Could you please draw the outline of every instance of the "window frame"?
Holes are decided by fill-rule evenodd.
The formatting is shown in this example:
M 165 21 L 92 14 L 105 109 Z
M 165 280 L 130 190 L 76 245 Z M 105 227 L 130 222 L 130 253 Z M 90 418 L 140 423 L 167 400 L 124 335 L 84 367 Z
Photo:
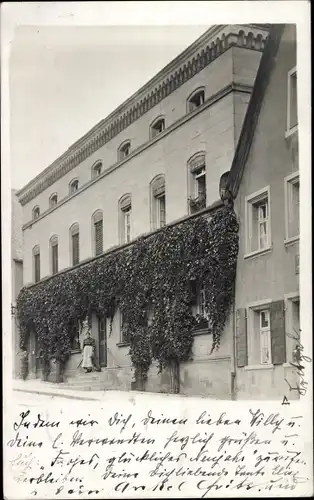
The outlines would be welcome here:
M 247 305 L 246 311 L 247 323 L 247 360 L 248 364 L 244 367 L 245 370 L 260 369 L 269 369 L 274 367 L 272 360 L 271 337 L 270 311 L 272 299 L 267 299 L 259 301 Z M 268 338 L 270 357 L 270 363 L 261 363 L 261 330 L 260 326 L 261 320 L 261 312 L 268 311 L 269 316 L 269 320 L 268 331 L 269 331 Z M 252 352 L 254 349 L 254 341 L 251 345 L 253 339 L 255 339 L 257 334 L 256 329 L 255 320 L 255 316 L 257 312 L 259 316 L 258 321 L 259 329 L 258 327 L 259 347 L 259 364 L 252 363 Z
M 165 174 L 159 174 L 153 178 L 150 183 L 150 225 L 152 231 L 160 229 L 162 227 L 166 226 L 167 222 L 166 203 L 166 191 Z M 165 202 L 164 219 L 164 225 L 161 224 L 160 201 L 161 198 L 164 198 Z
M 131 146 L 131 142 L 128 138 L 128 140 L 123 141 L 120 145 L 118 149 L 118 161 L 121 161 L 130 156 Z M 125 152 L 126 148 L 128 151 L 128 153 L 126 155 Z
M 166 127 L 165 118 L 164 116 L 158 116 L 158 117 L 154 119 L 150 126 L 150 139 L 153 139 L 159 135 L 164 131 Z M 163 124 L 161 132 L 160 130 L 159 132 L 156 128 L 159 123 L 161 123 Z
M 33 221 L 37 220 L 40 216 L 40 208 L 37 204 L 34 208 L 33 206 L 32 213 L 32 219 Z
M 77 266 L 80 262 L 80 232 L 79 225 L 78 223 L 74 223 L 70 228 L 70 263 L 72 267 Z M 73 241 L 73 237 L 75 236 L 78 235 L 78 262 L 74 262 L 74 255 L 73 250 L 74 252 Z
M 300 179 L 299 170 L 289 175 L 284 178 L 285 203 L 285 239 L 284 241 L 285 245 L 295 242 L 299 241 L 300 235 L 300 207 L 299 210 L 299 215 L 298 213 L 299 221 L 299 234 L 292 236 L 289 235 L 290 216 L 292 207 L 292 199 L 293 187 L 296 183 L 300 185 Z
M 104 250 L 104 239 L 103 218 L 103 212 L 100 208 L 93 213 L 92 218 L 92 234 L 93 254 L 94 256 L 98 256 L 102 254 Z M 102 243 L 101 248 L 102 248 L 101 252 L 97 253 L 96 229 L 96 225 L 98 224 L 101 223 L 102 233 Z
M 79 179 L 77 178 L 75 178 L 71 180 L 69 184 L 69 194 L 72 195 L 78 191 L 79 189 Z M 75 184 L 77 185 L 76 189 L 73 190 L 73 185 Z
M 246 251 L 244 258 L 256 256 L 268 252 L 272 249 L 271 228 L 271 217 L 270 194 L 270 186 L 267 186 L 245 197 L 245 245 Z M 253 211 L 254 207 L 258 209 L 257 205 L 265 199 L 267 200 L 267 209 L 268 213 L 267 222 L 267 245 L 263 248 L 260 247 L 260 243 L 259 232 L 260 223 L 266 221 L 259 221 L 257 217 L 256 223 L 259 225 L 256 227 L 257 239 L 257 248 L 253 249 L 252 241 L 253 239 Z
M 52 208 L 58 204 L 58 197 L 57 193 L 53 193 L 53 195 L 52 193 L 49 199 L 49 207 Z M 53 199 L 56 198 L 56 202 L 53 202 Z
M 199 87 L 193 91 L 190 95 L 187 100 L 187 113 L 190 113 L 201 107 L 205 102 L 206 97 L 205 96 L 205 86 L 201 87 Z M 193 99 L 194 99 L 201 93 L 203 94 L 202 98 L 202 102 L 197 106 L 194 104 Z M 190 105 L 193 105 L 193 109 L 191 109 L 192 106 Z
M 40 267 L 40 247 L 39 245 L 35 245 L 32 250 L 33 266 L 33 281 L 34 283 L 38 283 L 40 280 L 41 279 L 40 274 L 41 270 Z M 37 266 L 36 268 L 37 258 L 38 260 L 38 277 L 37 274 Z
M 284 296 L 285 306 L 285 325 L 287 334 L 294 335 L 296 336 L 296 332 L 293 329 L 293 304 L 299 302 L 299 313 L 300 325 L 301 323 L 301 316 L 300 312 L 301 302 L 300 293 L 299 291 L 295 291 Z M 291 348 L 293 340 L 286 334 L 286 363 L 284 363 L 284 366 L 292 366 L 289 364 L 295 362 L 290 354 L 294 350 L 289 348 L 289 344 L 291 341 Z
M 291 127 L 291 93 L 291 82 L 293 77 L 295 76 L 297 81 L 297 66 L 295 66 L 289 70 L 287 74 L 287 104 L 286 111 L 287 115 L 286 126 L 285 136 L 286 138 L 290 136 L 295 133 L 298 129 L 298 123 L 295 125 Z M 296 94 L 297 92 L 296 99 L 296 105 L 297 119 L 298 117 L 298 101 L 297 97 L 298 93 L 298 86 L 297 84 Z
M 103 162 L 100 160 L 98 160 L 92 165 L 91 170 L 91 176 L 92 180 L 96 179 L 96 178 L 100 177 L 103 172 Z M 99 166 L 100 168 L 100 169 L 99 173 L 96 172 L 96 168 L 97 170 Z
M 59 271 L 59 256 L 58 241 L 58 237 L 55 235 L 53 235 L 50 239 L 50 269 L 51 275 L 54 275 L 58 273 Z M 56 270 L 54 268 L 54 247 L 57 247 L 57 258 L 56 263 L 57 261 Z
M 120 244 L 129 244 L 132 239 L 132 199 L 130 194 L 125 194 L 120 198 L 119 203 L 119 236 Z M 129 220 L 129 224 L 127 226 L 127 219 Z M 130 237 L 127 237 L 128 233 Z M 129 229 L 129 234 L 128 232 L 128 227 Z

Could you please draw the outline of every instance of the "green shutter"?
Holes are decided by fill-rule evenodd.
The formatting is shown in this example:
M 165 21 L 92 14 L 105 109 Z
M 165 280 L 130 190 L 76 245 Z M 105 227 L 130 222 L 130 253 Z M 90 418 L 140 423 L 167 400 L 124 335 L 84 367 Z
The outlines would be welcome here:
M 243 367 L 248 364 L 247 343 L 247 329 L 246 312 L 246 308 L 241 308 L 236 311 L 236 358 L 238 367 Z
M 272 358 L 272 362 L 274 365 L 281 364 L 285 363 L 286 359 L 286 350 L 285 327 L 285 313 L 284 300 L 279 300 L 271 303 L 270 308 L 270 318 L 271 340 Z

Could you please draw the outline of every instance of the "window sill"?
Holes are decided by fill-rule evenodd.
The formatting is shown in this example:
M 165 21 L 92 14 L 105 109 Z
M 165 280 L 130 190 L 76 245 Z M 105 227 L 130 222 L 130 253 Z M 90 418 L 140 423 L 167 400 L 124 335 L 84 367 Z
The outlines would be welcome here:
M 118 348 L 119 347 L 126 347 L 130 346 L 130 343 L 126 342 L 120 342 L 116 344 Z
M 74 349 L 72 350 L 71 351 L 71 356 L 73 354 L 77 354 L 82 352 L 81 349 Z
M 274 365 L 272 364 L 262 364 L 260 365 L 248 365 L 244 367 L 245 371 L 260 370 L 270 369 L 274 368 Z
M 272 246 L 270 246 L 266 248 L 261 250 L 257 250 L 252 252 L 247 253 L 244 255 L 244 259 L 254 258 L 254 257 L 266 254 L 271 252 L 272 250 Z
M 284 244 L 285 246 L 289 246 L 299 242 L 299 235 L 295 236 L 290 238 L 288 238 L 284 240 Z
M 285 138 L 289 138 L 290 137 L 296 133 L 298 132 L 298 125 L 295 126 L 290 129 L 285 131 Z

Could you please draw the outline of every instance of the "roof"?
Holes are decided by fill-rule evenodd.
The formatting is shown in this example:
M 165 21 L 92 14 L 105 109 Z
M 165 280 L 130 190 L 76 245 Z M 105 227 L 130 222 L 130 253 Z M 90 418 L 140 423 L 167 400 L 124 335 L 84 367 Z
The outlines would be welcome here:
M 261 109 L 272 71 L 274 67 L 276 57 L 285 24 L 273 24 L 270 30 L 268 39 L 262 56 L 251 96 L 246 113 L 231 167 L 228 180 L 226 184 L 226 188 L 231 193 L 233 198 L 237 196 L 240 185 L 251 147 L 253 140 Z

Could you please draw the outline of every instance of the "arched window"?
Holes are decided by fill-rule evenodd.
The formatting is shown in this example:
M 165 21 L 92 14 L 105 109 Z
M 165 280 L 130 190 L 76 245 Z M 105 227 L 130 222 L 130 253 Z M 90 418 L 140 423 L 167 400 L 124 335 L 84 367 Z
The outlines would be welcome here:
M 50 238 L 50 260 L 51 270 L 51 274 L 55 274 L 58 273 L 58 237 L 55 235 Z
M 39 206 L 37 206 L 33 208 L 32 212 L 32 216 L 33 220 L 35 220 L 39 218 L 40 214 L 40 210 Z
M 131 238 L 131 216 L 132 212 L 131 197 L 128 193 L 120 199 L 119 204 L 119 212 L 120 240 L 120 244 L 126 243 L 130 242 Z
M 49 201 L 50 208 L 56 205 L 57 205 L 58 201 L 58 198 L 57 193 L 55 193 L 51 195 Z
M 118 150 L 118 159 L 119 161 L 123 159 L 129 155 L 130 153 L 131 144 L 129 140 L 124 142 L 120 145 L 120 146 Z
M 79 263 L 79 251 L 80 247 L 79 242 L 79 225 L 78 223 L 74 223 L 70 228 L 70 245 L 71 263 L 73 267 Z
M 103 214 L 102 210 L 98 210 L 93 214 L 92 219 L 92 227 L 93 233 L 92 237 L 93 245 L 93 252 L 95 256 L 97 256 L 103 253 Z
M 79 186 L 79 182 L 78 179 L 73 179 L 70 183 L 69 187 L 70 193 L 71 194 L 72 194 L 77 191 Z
M 165 128 L 165 119 L 162 117 L 157 117 L 153 122 L 150 127 L 150 138 L 153 138 L 163 132 Z
M 154 230 L 166 226 L 166 207 L 165 184 L 165 177 L 163 174 L 157 176 L 151 181 L 150 186 L 151 213 L 151 229 Z
M 188 162 L 189 190 L 189 210 L 191 214 L 196 212 L 206 207 L 206 173 L 205 152 L 199 152 L 192 156 Z
M 36 245 L 33 249 L 33 279 L 36 284 L 39 280 L 40 282 L 40 249 L 39 245 Z
M 197 89 L 192 93 L 188 99 L 187 106 L 187 112 L 191 112 L 202 105 L 205 101 L 205 90 L 204 88 L 200 88 L 198 89 Z
M 102 163 L 101 161 L 97 161 L 92 167 L 92 179 L 94 179 L 101 175 L 102 171 Z

